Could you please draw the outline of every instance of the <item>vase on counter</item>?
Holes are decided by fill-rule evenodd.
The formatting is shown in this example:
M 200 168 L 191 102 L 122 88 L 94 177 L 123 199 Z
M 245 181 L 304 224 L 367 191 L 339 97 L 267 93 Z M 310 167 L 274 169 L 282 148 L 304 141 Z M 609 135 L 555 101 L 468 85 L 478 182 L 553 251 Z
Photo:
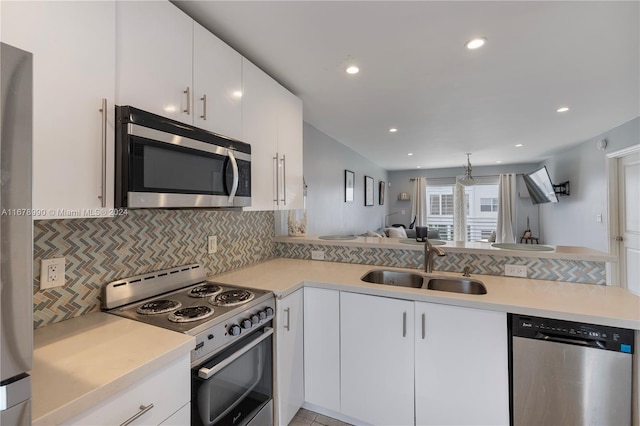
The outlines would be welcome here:
M 305 209 L 301 209 L 297 210 L 289 210 L 288 215 L 288 236 L 302 236 L 306 234 L 307 222 L 307 214 Z

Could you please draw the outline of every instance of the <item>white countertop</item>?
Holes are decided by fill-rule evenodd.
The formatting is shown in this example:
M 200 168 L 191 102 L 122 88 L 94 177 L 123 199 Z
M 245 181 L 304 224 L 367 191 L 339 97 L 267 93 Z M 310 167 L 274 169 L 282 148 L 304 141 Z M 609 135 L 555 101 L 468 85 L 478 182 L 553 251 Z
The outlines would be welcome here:
M 608 253 L 584 247 L 574 246 L 546 246 L 554 249 L 550 251 L 533 251 L 504 249 L 492 247 L 492 243 L 479 241 L 463 242 L 456 242 L 446 241 L 444 245 L 438 246 L 452 253 L 462 253 L 483 254 L 495 256 L 514 256 L 519 257 L 576 260 L 604 262 L 617 262 L 617 257 Z M 392 249 L 415 250 L 424 250 L 423 244 L 411 244 L 401 243 L 399 238 L 358 237 L 350 240 L 329 240 L 321 239 L 317 236 L 306 236 L 296 237 L 280 236 L 274 238 L 275 242 L 295 244 L 310 244 L 336 246 Z
M 101 312 L 96 312 L 34 330 L 34 366 L 30 373 L 32 380 L 32 417 L 34 425 L 48 425 L 59 424 L 70 419 L 183 355 L 189 353 L 196 343 L 194 337 Z
M 218 282 L 273 291 L 277 297 L 284 297 L 304 285 L 390 297 L 507 312 L 605 325 L 640 330 L 640 297 L 618 287 L 484 275 L 471 275 L 483 282 L 488 290 L 486 295 L 470 295 L 431 290 L 417 289 L 367 283 L 359 279 L 368 271 L 374 269 L 402 270 L 423 273 L 416 269 L 390 268 L 376 266 L 319 261 L 278 258 L 237 270 L 209 277 Z M 459 276 L 460 274 L 434 271 L 434 275 L 446 275 Z

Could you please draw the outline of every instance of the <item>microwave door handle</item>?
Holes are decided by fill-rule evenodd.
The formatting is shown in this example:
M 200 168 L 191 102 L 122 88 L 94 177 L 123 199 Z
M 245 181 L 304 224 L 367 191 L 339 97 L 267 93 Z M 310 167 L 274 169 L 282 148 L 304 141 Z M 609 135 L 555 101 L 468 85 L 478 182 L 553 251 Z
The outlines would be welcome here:
M 255 340 L 250 344 L 244 347 L 240 350 L 222 361 L 214 366 L 210 368 L 203 367 L 198 370 L 198 376 L 203 379 L 207 380 L 246 353 L 252 349 L 264 340 L 273 335 L 273 328 L 269 327 L 265 327 L 265 332 L 259 338 Z
M 231 162 L 232 167 L 233 171 L 233 181 L 231 191 L 230 191 L 228 203 L 233 205 L 233 200 L 236 194 L 239 182 L 239 178 L 238 167 L 237 162 L 233 154 L 232 150 L 228 150 L 228 155 Z

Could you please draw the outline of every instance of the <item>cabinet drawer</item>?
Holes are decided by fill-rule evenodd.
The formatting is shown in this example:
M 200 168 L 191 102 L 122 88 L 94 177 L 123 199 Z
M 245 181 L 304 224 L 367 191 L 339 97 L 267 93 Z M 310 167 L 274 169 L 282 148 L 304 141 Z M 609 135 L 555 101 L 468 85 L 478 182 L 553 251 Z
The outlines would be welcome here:
M 139 417 L 130 425 L 158 425 L 175 413 L 190 401 L 190 368 L 189 353 L 166 366 L 155 371 L 139 381 L 96 405 L 85 412 L 64 423 L 64 425 L 119 425 L 142 411 L 141 406 L 146 407 L 153 403 L 153 407 Z

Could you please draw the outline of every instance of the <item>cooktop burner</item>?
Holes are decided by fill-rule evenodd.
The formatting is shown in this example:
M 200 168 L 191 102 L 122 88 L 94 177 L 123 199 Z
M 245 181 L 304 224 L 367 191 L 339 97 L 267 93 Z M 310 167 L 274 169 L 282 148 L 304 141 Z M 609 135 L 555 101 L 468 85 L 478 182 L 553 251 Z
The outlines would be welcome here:
M 198 321 L 206 318 L 214 314 L 214 310 L 207 306 L 193 306 L 180 309 L 173 312 L 168 316 L 168 320 L 173 322 L 180 323 Z
M 223 292 L 210 299 L 209 302 L 214 305 L 219 306 L 225 306 L 227 307 L 240 305 L 248 302 L 255 297 L 251 291 L 242 289 L 231 289 Z
M 202 298 L 218 294 L 222 291 L 222 287 L 216 284 L 209 283 L 207 284 L 200 285 L 191 289 L 187 294 L 191 297 L 198 298 Z
M 148 315 L 160 314 L 170 312 L 177 309 L 183 305 L 179 301 L 167 299 L 162 299 L 145 303 L 137 308 L 136 310 L 139 314 Z

